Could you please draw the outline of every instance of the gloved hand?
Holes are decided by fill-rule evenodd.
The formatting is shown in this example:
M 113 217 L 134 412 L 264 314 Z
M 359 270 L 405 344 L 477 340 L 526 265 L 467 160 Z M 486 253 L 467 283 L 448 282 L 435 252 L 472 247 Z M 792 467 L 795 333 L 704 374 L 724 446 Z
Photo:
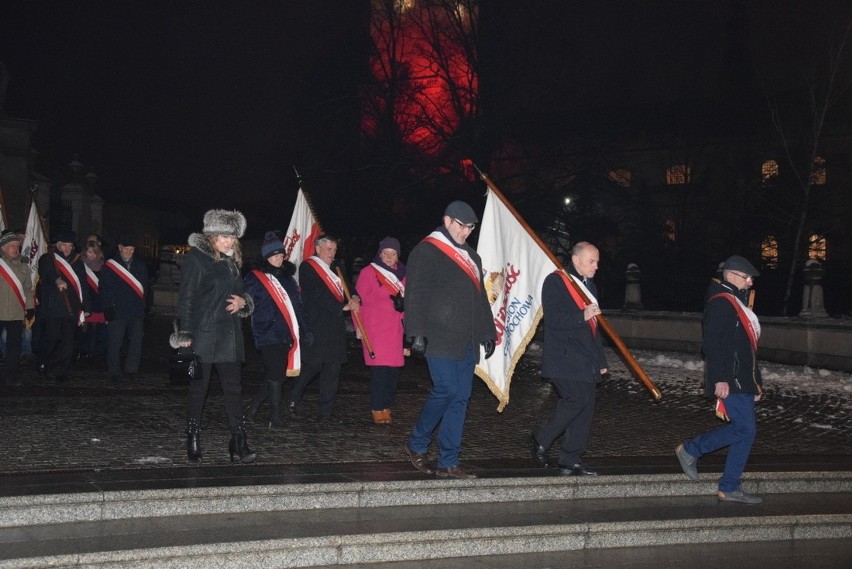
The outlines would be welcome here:
M 26 321 L 30 321 L 34 319 L 35 317 L 35 310 L 33 309 L 27 309 L 25 312 L 25 319 Z
M 398 312 L 404 312 L 404 299 L 400 292 L 395 295 L 390 295 L 390 297 L 393 302 L 394 309 Z
M 300 334 L 300 342 L 303 348 L 308 348 L 313 345 L 314 338 L 314 334 L 310 331 L 305 331 Z
M 109 307 L 104 309 L 104 317 L 107 322 L 111 321 L 115 319 L 115 309 L 111 307 Z
M 427 343 L 426 337 L 420 336 L 416 336 L 412 338 L 410 352 L 411 350 L 411 354 L 417 357 L 423 357 L 425 354 Z
M 490 358 L 493 354 L 495 350 L 495 342 L 492 340 L 487 340 L 482 342 L 485 352 L 485 356 L 484 354 L 485 359 Z

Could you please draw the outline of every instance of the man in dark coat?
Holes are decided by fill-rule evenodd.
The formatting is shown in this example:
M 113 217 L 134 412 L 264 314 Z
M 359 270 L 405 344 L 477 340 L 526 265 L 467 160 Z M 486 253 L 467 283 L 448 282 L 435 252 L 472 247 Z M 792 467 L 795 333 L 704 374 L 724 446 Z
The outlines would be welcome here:
M 556 439 L 563 435 L 559 457 L 559 474 L 569 476 L 594 476 L 598 474 L 581 463 L 581 458 L 586 451 L 588 437 L 594 413 L 596 384 L 607 371 L 607 364 L 596 319 L 601 312 L 596 300 L 597 290 L 592 280 L 598 268 L 599 250 L 588 242 L 579 242 L 572 248 L 571 263 L 567 268 L 569 274 L 557 271 L 547 276 L 542 287 L 544 334 L 541 368 L 542 377 L 551 382 L 557 391 L 559 399 L 552 415 L 531 437 L 532 455 L 541 467 L 549 467 L 548 450 Z M 586 303 L 574 288 L 569 279 L 582 288 L 591 303 Z
M 128 338 L 128 347 L 124 370 L 128 377 L 132 378 L 138 371 L 140 365 L 143 333 L 143 325 L 146 307 L 146 292 L 148 284 L 148 272 L 144 261 L 134 257 L 135 249 L 135 241 L 132 236 L 122 235 L 118 242 L 118 255 L 106 262 L 101 273 L 100 290 L 104 314 L 107 321 L 108 343 L 108 376 L 111 381 L 116 382 L 122 379 L 119 354 L 126 334 Z
M 57 240 L 53 249 L 40 257 L 38 263 L 38 272 L 41 290 L 40 296 L 39 317 L 44 318 L 44 337 L 39 351 L 38 368 L 41 373 L 46 373 L 48 362 L 54 357 L 56 381 L 66 381 L 72 359 L 76 329 L 84 323 L 84 318 L 90 311 L 90 297 L 84 264 L 75 249 L 76 233 L 72 231 L 58 231 L 55 236 Z
M 698 481 L 697 460 L 703 455 L 728 446 L 728 452 L 723 473 L 719 481 L 717 495 L 720 500 L 754 504 L 763 501 L 760 497 L 746 493 L 741 489 L 741 476 L 747 462 L 756 433 L 756 424 L 754 404 L 762 398 L 762 378 L 756 360 L 757 347 L 760 334 L 760 325 L 753 311 L 746 304 L 750 287 L 759 273 L 749 261 L 737 254 L 727 259 L 723 266 L 721 282 L 715 280 L 708 286 L 703 321 L 703 350 L 705 358 L 705 395 L 717 398 L 717 415 L 731 421 L 727 425 L 704 433 L 676 447 L 675 453 L 685 474 L 693 480 Z
M 297 403 L 301 400 L 308 383 L 319 374 L 319 418 L 327 421 L 332 415 L 342 365 L 347 361 L 345 317 L 360 308 L 360 298 L 354 294 L 347 302 L 344 292 L 344 284 L 333 268 L 334 260 L 338 247 L 337 239 L 328 235 L 320 235 L 315 242 L 315 254 L 302 262 L 298 270 L 302 301 L 307 318 L 308 328 L 313 334 L 313 340 L 310 346 L 306 346 L 302 356 L 302 367 L 289 392 L 287 406 L 289 413 L 295 416 Z
M 472 208 L 465 202 L 454 201 L 445 208 L 442 224 L 413 249 L 409 257 L 406 292 L 404 303 L 406 332 L 413 337 L 411 351 L 413 355 L 426 357 L 433 386 L 404 450 L 415 467 L 426 474 L 434 471 L 425 458 L 434 430 L 440 424 L 438 439 L 440 450 L 436 475 L 445 478 L 472 478 L 476 476 L 459 465 L 459 456 L 464 423 L 471 393 L 474 368 L 480 357 L 480 345 L 484 347 L 485 359 L 493 355 L 496 339 L 496 330 L 484 286 L 481 258 L 466 241 L 474 229 L 478 220 Z

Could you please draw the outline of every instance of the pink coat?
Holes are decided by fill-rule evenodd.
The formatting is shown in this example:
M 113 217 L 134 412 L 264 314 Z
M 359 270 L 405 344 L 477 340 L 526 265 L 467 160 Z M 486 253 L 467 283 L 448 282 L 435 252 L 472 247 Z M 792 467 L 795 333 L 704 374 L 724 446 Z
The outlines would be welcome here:
M 365 342 L 362 342 L 365 364 L 371 366 L 381 366 L 400 367 L 404 365 L 403 346 L 403 313 L 398 312 L 394 309 L 389 290 L 379 282 L 375 270 L 368 264 L 360 272 L 355 288 L 361 300 L 360 316 L 376 357 L 371 360 Z

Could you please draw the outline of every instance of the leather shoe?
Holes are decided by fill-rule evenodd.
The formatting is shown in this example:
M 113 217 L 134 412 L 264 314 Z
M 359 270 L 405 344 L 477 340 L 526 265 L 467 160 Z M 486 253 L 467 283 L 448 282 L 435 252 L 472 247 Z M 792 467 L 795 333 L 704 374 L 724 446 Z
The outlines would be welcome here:
M 426 474 L 432 474 L 434 471 L 429 465 L 425 454 L 418 453 L 411 449 L 406 444 L 404 450 L 412 465 L 418 470 Z
M 739 489 L 740 490 L 726 492 L 719 490 L 717 494 L 719 501 L 738 502 L 748 504 L 758 504 L 762 502 L 762 498 L 755 495 L 749 494 Z
M 476 475 L 465 470 L 460 465 L 446 468 L 438 468 L 435 475 L 440 478 L 468 479 L 472 479 L 477 477 Z
M 295 417 L 297 415 L 296 406 L 296 402 L 294 401 L 288 401 L 286 405 L 286 408 L 288 413 L 291 417 Z
M 597 472 L 589 469 L 584 464 L 579 463 L 569 467 L 567 467 L 560 465 L 559 472 L 559 476 L 598 476 Z
M 697 482 L 700 481 L 700 476 L 697 470 L 697 459 L 686 452 L 682 444 L 679 444 L 675 449 L 676 456 L 684 473 L 692 480 Z
M 534 433 L 530 435 L 530 441 L 531 455 L 538 466 L 542 468 L 549 468 L 550 466 L 548 454 L 548 449 L 539 444 Z

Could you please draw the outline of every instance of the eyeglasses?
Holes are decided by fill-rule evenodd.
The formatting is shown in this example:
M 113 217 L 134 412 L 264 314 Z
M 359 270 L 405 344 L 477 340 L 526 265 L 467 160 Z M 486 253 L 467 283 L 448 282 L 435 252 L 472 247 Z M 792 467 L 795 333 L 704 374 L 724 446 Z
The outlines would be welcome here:
M 476 223 L 472 223 L 468 224 L 463 223 L 459 220 L 455 218 L 451 218 L 455 223 L 459 224 L 459 226 L 465 229 L 472 231 L 476 228 Z
M 754 281 L 754 277 L 744 274 L 732 271 L 730 272 L 746 281 Z

